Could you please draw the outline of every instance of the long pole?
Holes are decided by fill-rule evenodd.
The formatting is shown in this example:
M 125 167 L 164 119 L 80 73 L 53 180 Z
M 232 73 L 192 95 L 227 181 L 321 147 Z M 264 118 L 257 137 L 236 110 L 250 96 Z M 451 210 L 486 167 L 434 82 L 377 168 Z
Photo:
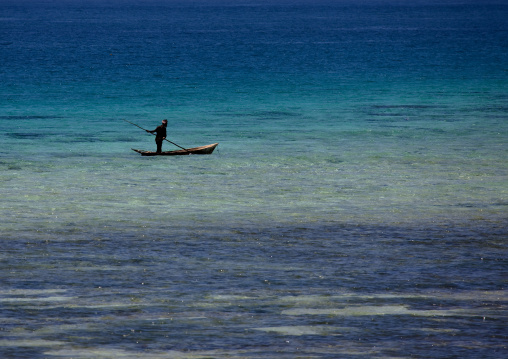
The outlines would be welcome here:
M 147 130 L 138 125 L 127 120 L 123 119 L 124 121 L 129 123 L 147 132 L 151 133 L 150 131 Z M 173 142 L 166 139 L 163 139 L 166 141 L 188 152 L 189 152 L 188 150 L 181 146 Z M 152 133 L 153 135 L 156 135 L 154 134 Z

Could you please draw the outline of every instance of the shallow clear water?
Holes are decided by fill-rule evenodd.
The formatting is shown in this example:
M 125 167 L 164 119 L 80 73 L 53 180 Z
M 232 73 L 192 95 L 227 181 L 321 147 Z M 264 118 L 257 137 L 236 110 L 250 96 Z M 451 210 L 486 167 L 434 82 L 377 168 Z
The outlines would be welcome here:
M 388 1 L 325 3 L 218 3 L 136 2 L 86 3 L 5 1 L 0 4 L 0 219 L 0 356 L 18 358 L 78 358 L 339 357 L 501 358 L 506 356 L 507 200 L 508 75 L 506 5 L 501 2 L 445 4 L 424 1 L 407 5 Z M 152 137 L 122 119 L 153 130 L 163 118 L 169 119 L 168 138 L 185 148 L 217 142 L 221 143 L 212 156 L 141 157 L 130 148 L 155 149 Z

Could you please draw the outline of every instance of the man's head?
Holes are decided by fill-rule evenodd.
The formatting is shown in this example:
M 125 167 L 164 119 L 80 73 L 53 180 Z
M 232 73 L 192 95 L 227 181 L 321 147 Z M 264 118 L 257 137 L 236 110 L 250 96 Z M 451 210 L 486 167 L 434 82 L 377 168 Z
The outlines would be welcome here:
M 167 121 L 168 123 L 167 119 L 163 119 L 165 120 L 162 120 L 162 124 L 163 126 L 167 126 Z

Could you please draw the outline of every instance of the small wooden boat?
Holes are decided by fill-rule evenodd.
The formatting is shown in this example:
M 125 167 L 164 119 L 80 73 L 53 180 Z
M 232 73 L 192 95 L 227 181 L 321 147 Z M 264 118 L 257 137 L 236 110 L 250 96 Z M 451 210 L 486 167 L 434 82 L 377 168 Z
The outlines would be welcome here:
M 201 155 L 206 154 L 211 154 L 218 145 L 218 143 L 213 143 L 215 144 L 211 144 L 203 146 L 179 150 L 169 151 L 164 151 L 160 153 L 135 149 L 131 149 L 134 151 L 141 154 L 143 156 L 163 156 L 186 155 L 197 154 Z

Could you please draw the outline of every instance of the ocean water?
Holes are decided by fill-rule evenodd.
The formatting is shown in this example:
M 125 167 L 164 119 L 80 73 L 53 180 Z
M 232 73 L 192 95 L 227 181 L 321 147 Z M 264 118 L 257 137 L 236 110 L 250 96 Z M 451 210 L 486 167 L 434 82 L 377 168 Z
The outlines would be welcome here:
M 0 323 L 0 358 L 507 358 L 508 254 L 508 4 L 503 1 L 249 1 L 129 1 L 1 0 L 0 5 Z M 130 148 L 155 150 L 154 137 L 122 120 L 153 130 L 163 118 L 168 118 L 168 139 L 185 148 L 220 142 L 210 156 L 142 157 Z M 166 142 L 163 150 L 178 149 Z

